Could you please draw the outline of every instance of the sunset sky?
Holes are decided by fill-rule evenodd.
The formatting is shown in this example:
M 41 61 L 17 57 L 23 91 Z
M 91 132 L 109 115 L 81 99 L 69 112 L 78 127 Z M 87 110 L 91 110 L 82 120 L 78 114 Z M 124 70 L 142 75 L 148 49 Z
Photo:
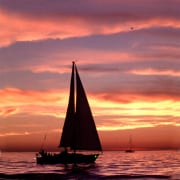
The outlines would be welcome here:
M 0 0 L 0 129 L 0 150 L 38 150 L 44 144 L 44 148 L 53 149 L 58 146 L 67 106 L 72 62 L 75 60 L 89 100 L 101 141 L 103 149 L 119 149 L 127 147 L 130 135 L 133 139 L 133 146 L 137 148 L 180 148 L 180 19 L 180 0 L 69 0 L 65 1 L 55 0 Z M 42 141 L 46 135 L 46 142 Z

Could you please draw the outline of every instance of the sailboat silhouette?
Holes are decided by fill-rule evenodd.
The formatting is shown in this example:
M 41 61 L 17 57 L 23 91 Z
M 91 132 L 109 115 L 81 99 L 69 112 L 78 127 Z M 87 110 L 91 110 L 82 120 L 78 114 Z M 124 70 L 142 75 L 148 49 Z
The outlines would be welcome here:
M 134 151 L 132 147 L 132 137 L 130 135 L 129 140 L 129 148 L 124 151 L 127 153 L 133 153 Z
M 72 70 L 70 86 L 70 90 L 69 101 L 66 115 L 62 134 L 60 142 L 59 147 L 64 147 L 64 151 L 57 154 L 52 154 L 46 153 L 43 149 L 37 154 L 36 159 L 38 164 L 46 164 L 67 163 L 65 164 L 72 163 L 93 163 L 98 157 L 100 153 L 88 154 L 77 153 L 78 150 L 97 151 L 102 151 L 100 140 L 98 135 L 93 117 L 91 111 L 86 95 L 85 91 L 82 84 L 75 62 L 73 62 L 72 66 Z M 73 151 L 71 153 L 67 152 L 68 147 Z M 76 81 L 76 86 L 74 85 Z

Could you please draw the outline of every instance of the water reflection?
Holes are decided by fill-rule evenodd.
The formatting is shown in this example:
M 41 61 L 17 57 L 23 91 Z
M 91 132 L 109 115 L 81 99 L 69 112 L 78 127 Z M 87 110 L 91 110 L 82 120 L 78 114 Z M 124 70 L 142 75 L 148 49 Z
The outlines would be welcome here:
M 144 176 L 155 175 L 176 176 L 180 175 L 180 152 L 176 151 L 137 151 L 134 153 L 125 153 L 121 151 L 108 151 L 100 155 L 95 164 L 83 166 L 77 166 L 73 167 L 73 165 L 37 165 L 35 159 L 35 153 L 1 153 L 0 173 L 7 174 L 12 174 L 21 173 L 25 174 L 32 173 L 47 173 L 63 175 L 70 177 L 89 177 L 94 178 L 94 176 L 98 177 L 117 176 Z

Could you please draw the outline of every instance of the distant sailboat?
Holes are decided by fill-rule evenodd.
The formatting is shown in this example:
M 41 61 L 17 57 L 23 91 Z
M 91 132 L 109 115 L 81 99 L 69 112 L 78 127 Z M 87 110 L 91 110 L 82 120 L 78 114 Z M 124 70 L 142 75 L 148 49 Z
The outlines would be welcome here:
M 124 151 L 127 153 L 133 153 L 134 151 L 132 147 L 132 137 L 130 135 L 129 142 L 129 148 Z
M 93 163 L 98 157 L 100 153 L 92 154 L 87 154 L 77 153 L 77 150 L 100 151 L 102 151 L 101 143 L 100 142 L 94 121 L 88 101 L 81 81 L 78 72 L 77 68 L 74 61 L 72 65 L 72 70 L 70 88 L 69 102 L 68 105 L 62 134 L 60 142 L 59 147 L 64 147 L 64 151 L 57 154 L 52 154 L 46 153 L 43 149 L 38 153 L 36 159 L 38 164 L 47 164 L 66 163 L 64 164 L 73 163 Z M 70 153 L 66 151 L 69 147 L 73 152 Z M 75 85 L 75 78 L 76 80 L 76 86 Z M 74 96 L 76 92 L 76 97 Z

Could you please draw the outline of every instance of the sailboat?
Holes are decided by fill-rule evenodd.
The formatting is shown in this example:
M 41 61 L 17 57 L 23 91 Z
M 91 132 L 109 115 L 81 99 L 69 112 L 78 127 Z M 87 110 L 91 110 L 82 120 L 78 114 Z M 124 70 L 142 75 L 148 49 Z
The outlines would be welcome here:
M 129 142 L 129 148 L 124 151 L 127 153 L 133 153 L 134 151 L 132 147 L 132 137 L 130 135 Z
M 54 154 L 45 152 L 42 148 L 36 156 L 36 160 L 38 164 L 54 164 L 61 163 L 65 164 L 88 163 L 94 163 L 98 157 L 100 152 L 102 152 L 102 148 L 91 110 L 87 99 L 86 94 L 81 81 L 75 62 L 72 62 L 72 71 L 70 85 L 70 89 L 69 100 L 65 120 L 61 137 L 60 142 L 58 147 L 64 148 L 64 151 Z M 97 153 L 87 153 L 85 154 L 78 151 L 86 151 L 91 152 L 93 151 Z M 70 148 L 71 152 L 66 151 Z

